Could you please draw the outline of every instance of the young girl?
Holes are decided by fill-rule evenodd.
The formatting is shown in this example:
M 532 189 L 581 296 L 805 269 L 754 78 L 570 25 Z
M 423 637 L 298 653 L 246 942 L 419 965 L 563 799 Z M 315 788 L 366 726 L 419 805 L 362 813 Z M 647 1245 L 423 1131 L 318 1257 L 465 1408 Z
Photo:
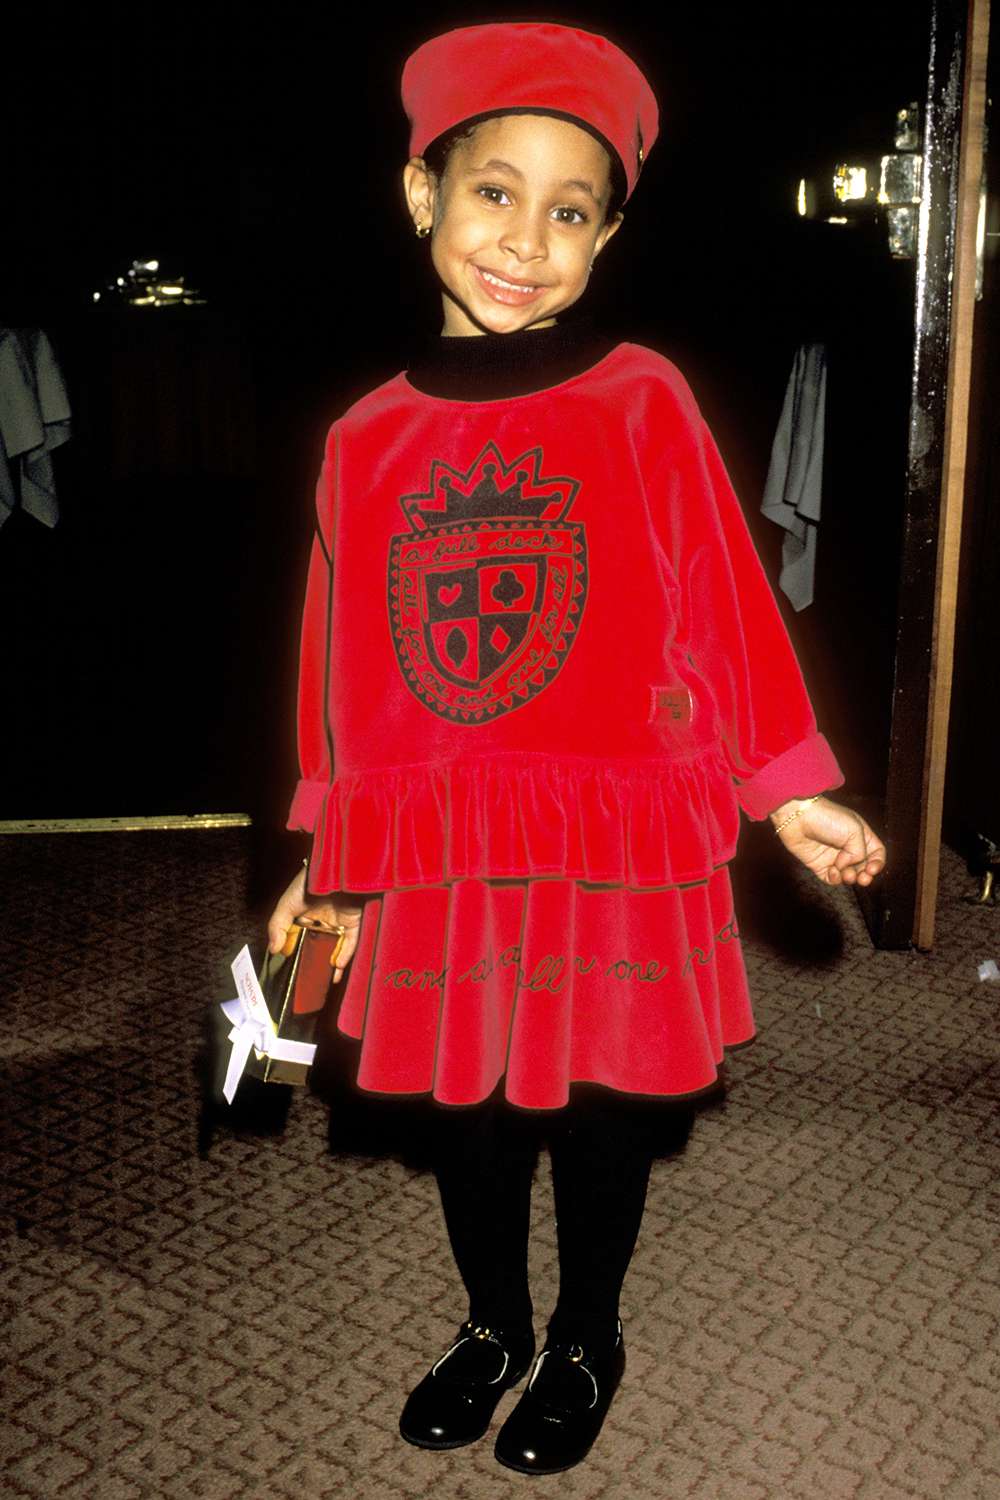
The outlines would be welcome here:
M 649 347 L 602 338 L 584 317 L 562 317 L 583 296 L 594 261 L 614 235 L 658 130 L 657 102 L 638 67 L 607 39 L 569 26 L 522 22 L 466 27 L 429 40 L 405 62 L 401 95 L 412 129 L 404 201 L 441 282 L 444 327 L 408 368 L 352 405 L 330 428 L 321 475 L 301 640 L 299 714 L 301 773 L 287 827 L 313 832 L 312 857 L 280 898 L 268 927 L 273 952 L 296 916 L 308 913 L 346 928 L 336 980 L 352 965 L 338 1013 L 339 1030 L 360 1042 L 357 1087 L 374 1094 L 430 1097 L 442 1128 L 436 1170 L 447 1230 L 469 1298 L 469 1319 L 407 1398 L 399 1424 L 404 1439 L 428 1448 L 454 1448 L 484 1435 L 502 1394 L 532 1372 L 495 1442 L 498 1461 L 529 1474 L 573 1466 L 593 1444 L 625 1368 L 619 1300 L 665 1118 L 678 1145 L 695 1099 L 718 1088 L 724 1052 L 755 1034 L 727 873 L 742 811 L 773 822 L 783 843 L 824 882 L 868 884 L 884 864 L 884 847 L 861 818 L 821 795 L 843 779 L 813 716 L 790 645 L 714 441 L 679 368 Z M 537 1121 L 549 1127 L 560 1269 L 558 1298 L 537 1360 L 527 1273 L 527 1237 Z

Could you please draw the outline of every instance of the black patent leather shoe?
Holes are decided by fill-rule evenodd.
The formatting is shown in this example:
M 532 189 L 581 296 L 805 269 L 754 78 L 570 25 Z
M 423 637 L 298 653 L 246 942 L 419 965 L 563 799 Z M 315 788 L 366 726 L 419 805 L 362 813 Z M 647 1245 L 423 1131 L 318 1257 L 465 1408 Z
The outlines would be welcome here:
M 598 1435 L 625 1368 L 625 1353 L 622 1326 L 619 1318 L 616 1345 L 609 1351 L 599 1353 L 565 1341 L 546 1340 L 524 1392 L 500 1429 L 495 1446 L 495 1456 L 500 1463 L 525 1474 L 546 1474 L 566 1470 L 583 1460 Z
M 523 1377 L 531 1365 L 536 1350 L 534 1332 L 514 1333 L 465 1321 L 459 1328 L 456 1340 L 411 1393 L 404 1406 L 399 1425 L 401 1435 L 410 1443 L 429 1449 L 449 1449 L 473 1442 L 485 1435 L 500 1397 Z

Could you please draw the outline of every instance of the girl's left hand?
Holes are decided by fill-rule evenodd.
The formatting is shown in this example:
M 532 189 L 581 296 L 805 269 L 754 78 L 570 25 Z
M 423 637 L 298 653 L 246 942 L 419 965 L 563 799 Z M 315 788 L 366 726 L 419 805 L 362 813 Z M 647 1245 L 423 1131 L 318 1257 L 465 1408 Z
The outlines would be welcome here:
M 803 800 L 793 799 L 770 813 L 775 828 L 801 805 L 804 810 L 777 834 L 791 852 L 824 883 L 868 885 L 883 870 L 886 860 L 886 851 L 883 843 L 858 813 L 822 797 L 804 806 Z

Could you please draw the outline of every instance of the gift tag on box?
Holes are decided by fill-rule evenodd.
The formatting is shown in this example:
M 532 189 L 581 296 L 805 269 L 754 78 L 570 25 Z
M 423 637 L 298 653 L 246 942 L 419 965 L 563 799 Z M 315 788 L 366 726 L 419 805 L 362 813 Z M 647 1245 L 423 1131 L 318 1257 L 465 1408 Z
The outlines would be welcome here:
M 343 933 L 322 924 L 297 920 L 290 930 L 284 949 L 275 954 L 266 952 L 258 979 L 246 944 L 231 965 L 238 996 L 220 1006 L 233 1028 L 228 1035 L 233 1047 L 222 1093 L 230 1104 L 244 1070 L 267 1082 L 304 1085 L 317 1048 L 312 1038 L 333 977 L 334 965 L 343 945 Z

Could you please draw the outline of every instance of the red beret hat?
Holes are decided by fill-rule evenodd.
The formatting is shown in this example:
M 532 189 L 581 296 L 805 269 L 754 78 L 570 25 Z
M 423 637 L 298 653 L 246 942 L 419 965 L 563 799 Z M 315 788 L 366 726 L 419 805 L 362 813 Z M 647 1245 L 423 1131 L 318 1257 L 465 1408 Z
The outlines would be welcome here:
M 655 96 L 638 66 L 615 45 L 599 34 L 548 22 L 512 22 L 468 26 L 434 37 L 417 48 L 405 62 L 402 77 L 402 103 L 411 125 L 409 156 L 419 156 L 434 139 L 461 124 L 508 113 L 544 113 L 566 118 L 588 130 L 620 162 L 626 181 L 626 199 L 633 192 L 640 170 L 658 134 L 658 109 Z

